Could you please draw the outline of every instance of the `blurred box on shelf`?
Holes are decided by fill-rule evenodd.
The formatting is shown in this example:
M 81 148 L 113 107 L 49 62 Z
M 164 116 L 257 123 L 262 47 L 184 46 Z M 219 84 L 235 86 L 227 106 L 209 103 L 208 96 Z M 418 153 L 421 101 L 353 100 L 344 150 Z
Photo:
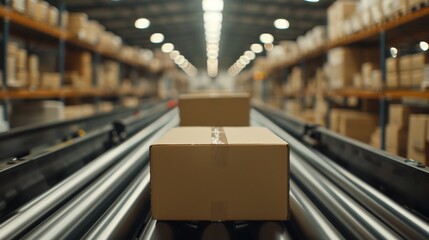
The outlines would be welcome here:
M 65 119 L 73 119 L 87 117 L 95 114 L 95 108 L 93 104 L 82 104 L 80 105 L 73 105 L 65 106 L 64 112 L 65 114 Z
M 366 143 L 370 143 L 372 133 L 376 128 L 378 124 L 378 117 L 375 115 L 363 112 L 356 111 L 350 110 L 336 109 L 331 110 L 331 129 L 341 134 L 346 136 L 360 141 Z M 361 126 L 357 129 L 356 126 Z
M 41 79 L 40 88 L 45 89 L 53 89 L 53 90 L 62 88 L 61 87 L 61 77 L 59 73 L 55 72 L 45 72 L 41 73 Z
M 412 114 L 410 117 L 409 133 L 408 137 L 409 139 L 408 144 L 407 157 L 414 160 L 418 161 L 427 166 L 429 162 L 429 148 L 427 138 L 427 129 L 429 122 L 429 115 L 417 114 Z
M 423 69 L 428 62 L 428 57 L 426 53 L 417 53 L 419 54 L 415 54 L 411 55 L 411 69 Z
M 407 147 L 408 131 L 402 127 L 398 125 L 392 124 L 388 124 L 386 128 L 386 150 L 391 153 L 397 155 L 404 157 L 408 156 L 407 155 Z
M 99 112 L 109 112 L 113 111 L 114 107 L 114 106 L 112 102 L 104 101 L 100 103 L 99 104 L 98 108 Z
M 400 85 L 399 79 L 399 75 L 398 72 L 389 72 L 387 73 L 386 74 L 386 87 L 389 88 L 398 88 Z
M 413 86 L 411 72 L 410 70 L 401 70 L 399 76 L 400 82 L 400 86 L 403 87 L 411 87 Z
M 380 143 L 381 135 L 381 131 L 380 127 L 377 127 L 373 132 L 371 135 L 370 145 L 378 149 L 381 149 L 381 141 Z
M 28 84 L 30 88 L 37 88 L 39 85 L 40 80 L 39 63 L 39 59 L 37 55 L 29 55 L 28 60 Z
M 249 126 L 250 98 L 248 93 L 207 93 L 205 94 L 184 94 L 179 97 L 180 122 L 181 126 Z
M 344 0 L 340 1 L 336 1 L 329 7 L 327 11 L 328 19 L 328 35 L 329 39 L 333 40 L 343 36 L 342 30 L 343 28 L 341 27 L 343 22 L 351 17 L 355 12 L 358 5 L 358 1 L 348 0 Z
M 48 10 L 48 16 L 47 23 L 53 26 L 59 26 L 59 10 L 56 8 L 52 6 L 50 6 Z
M 408 11 L 408 1 L 412 1 L 410 0 L 383 0 L 381 1 L 383 10 L 385 17 L 388 17 L 397 15 L 405 13 Z
M 340 89 L 345 87 L 352 86 L 353 82 L 353 77 L 355 73 L 360 72 L 361 67 L 360 56 L 360 49 L 346 48 L 341 47 L 333 49 L 328 52 L 328 61 L 330 70 L 328 74 L 329 74 L 329 85 L 331 89 Z
M 398 71 L 398 67 L 399 63 L 398 58 L 395 58 L 391 57 L 386 59 L 386 71 L 389 72 L 396 72 Z
M 237 127 L 182 127 L 172 129 L 160 139 L 150 147 L 151 190 L 152 218 L 159 220 L 204 220 L 208 221 L 245 220 L 287 220 L 289 216 L 288 188 L 289 176 L 289 148 L 287 143 L 265 128 Z
M 408 129 L 409 123 L 409 119 L 411 114 L 428 113 L 429 113 L 429 109 L 422 107 L 417 107 L 409 106 L 401 104 L 391 104 L 389 107 L 389 124 L 398 126 L 405 129 Z
M 39 1 L 37 0 L 26 0 L 26 14 L 30 17 L 35 18 L 35 17 L 37 13 L 36 13 L 38 10 L 38 5 L 37 5 Z
M 412 65 L 411 67 L 412 61 L 412 55 L 404 55 L 406 56 L 401 56 L 399 59 L 399 69 L 400 71 L 404 71 L 412 69 Z
M 425 73 L 424 75 L 425 69 L 423 68 L 419 68 L 421 69 L 417 69 L 411 70 L 411 74 L 412 84 L 413 87 L 417 87 L 421 86 L 422 82 L 426 81 L 425 80 Z
M 66 69 L 68 72 L 72 72 L 77 73 L 80 79 L 78 81 L 76 85 L 72 82 L 71 81 L 72 85 L 79 86 L 86 88 L 92 86 L 92 56 L 90 52 L 71 52 L 67 53 L 66 65 Z M 72 80 L 75 80 L 78 79 L 73 76 Z
M 373 19 L 374 23 L 381 23 L 384 19 L 384 12 L 382 6 L 382 1 L 384 0 L 372 0 L 372 4 L 369 9 L 372 16 L 372 21 Z
M 122 105 L 128 108 L 136 108 L 140 105 L 140 101 L 138 97 L 126 97 L 122 98 Z
M 17 102 L 12 105 L 12 110 L 10 118 L 12 127 L 17 127 L 27 125 L 45 123 L 57 121 L 64 119 L 64 106 L 63 102 L 59 101 L 33 101 L 29 102 Z
M 10 3 L 11 8 L 16 11 L 21 13 L 25 13 L 26 9 L 26 0 L 12 0 Z
M 37 20 L 42 22 L 47 23 L 48 18 L 48 14 L 49 4 L 45 1 L 42 0 L 37 2 L 36 3 L 34 17 Z
M 16 55 L 16 65 L 17 69 L 22 70 L 26 69 L 27 67 L 27 51 L 25 49 L 21 49 L 21 48 L 17 50 Z

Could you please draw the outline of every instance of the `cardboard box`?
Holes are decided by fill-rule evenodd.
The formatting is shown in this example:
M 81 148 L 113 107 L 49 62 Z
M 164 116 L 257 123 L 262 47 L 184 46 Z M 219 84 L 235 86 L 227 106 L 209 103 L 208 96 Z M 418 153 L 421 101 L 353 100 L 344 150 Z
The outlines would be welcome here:
M 371 138 L 370 145 L 378 149 L 382 148 L 381 147 L 380 136 L 381 138 L 381 131 L 380 127 L 377 127 L 375 131 L 371 134 Z
M 207 220 L 211 221 L 226 220 L 285 220 L 289 218 L 288 208 L 289 176 L 289 145 L 265 128 L 237 127 L 182 127 L 172 129 L 157 142 L 150 147 L 151 192 L 152 218 L 159 220 Z
M 58 26 L 59 24 L 59 10 L 56 8 L 52 6 L 50 6 L 48 10 L 48 20 L 47 18 L 48 24 L 49 24 L 53 26 Z
M 399 62 L 399 67 L 400 71 L 406 71 L 411 69 L 412 67 L 411 68 L 412 60 L 411 62 L 412 58 L 412 55 L 408 55 L 400 57 Z
M 386 59 L 386 71 L 389 72 L 397 72 L 399 67 L 398 64 L 399 66 L 398 58 L 395 58 L 391 57 Z
M 411 71 L 412 86 L 414 87 L 418 87 L 421 86 L 422 82 L 426 79 L 425 78 L 424 68 L 421 68 L 412 70 Z
M 389 107 L 389 124 L 398 126 L 405 129 L 408 129 L 409 123 L 409 118 L 411 114 L 413 114 L 424 113 L 429 112 L 429 109 L 420 107 L 413 107 L 405 105 L 399 104 L 391 104 Z
M 25 0 L 12 0 L 10 4 L 12 9 L 21 13 L 24 13 L 26 9 L 26 7 Z
M 243 93 L 213 93 L 211 94 L 191 94 L 181 95 L 179 98 L 179 103 L 181 126 L 249 126 L 249 121 L 250 103 L 249 94 Z
M 422 69 L 424 68 L 426 63 L 427 63 L 427 58 L 428 58 L 426 54 L 424 53 L 417 53 L 419 54 L 415 54 L 411 55 L 411 69 Z
M 409 139 L 408 144 L 407 157 L 414 160 L 418 161 L 427 166 L 429 162 L 429 148 L 426 135 L 428 130 L 427 129 L 429 122 L 429 115 L 416 114 L 412 114 L 410 117 L 409 133 L 408 137 Z
M 388 72 L 386 75 L 386 87 L 389 88 L 398 88 L 400 85 L 399 79 L 399 75 L 398 72 Z
M 370 143 L 372 133 L 374 132 L 378 125 L 378 118 L 374 115 L 369 114 L 361 112 L 348 112 L 340 114 L 339 125 L 339 133 L 346 136 L 360 141 L 366 143 Z
M 411 87 L 413 86 L 412 82 L 412 78 L 411 71 L 409 70 L 401 70 L 400 73 L 400 86 L 403 87 Z

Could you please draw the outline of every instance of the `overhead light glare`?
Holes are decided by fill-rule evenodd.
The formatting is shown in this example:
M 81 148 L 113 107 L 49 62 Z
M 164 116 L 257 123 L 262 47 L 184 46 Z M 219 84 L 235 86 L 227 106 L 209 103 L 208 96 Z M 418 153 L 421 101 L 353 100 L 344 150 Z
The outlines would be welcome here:
M 135 21 L 135 28 L 140 29 L 145 29 L 149 27 L 150 25 L 150 21 L 148 19 L 144 18 L 140 18 Z
M 160 43 L 164 41 L 164 35 L 161 33 L 155 33 L 151 35 L 150 40 L 153 43 Z
M 250 49 L 251 49 L 252 52 L 256 53 L 260 53 L 264 50 L 263 49 L 262 45 L 255 43 L 256 44 L 252 44 Z
M 272 35 L 268 33 L 264 33 L 260 35 L 260 41 L 263 43 L 271 43 L 275 40 L 274 39 L 273 35 Z
M 280 29 L 288 29 L 290 26 L 290 24 L 288 20 L 284 19 L 278 19 L 274 21 L 274 24 L 275 28 Z

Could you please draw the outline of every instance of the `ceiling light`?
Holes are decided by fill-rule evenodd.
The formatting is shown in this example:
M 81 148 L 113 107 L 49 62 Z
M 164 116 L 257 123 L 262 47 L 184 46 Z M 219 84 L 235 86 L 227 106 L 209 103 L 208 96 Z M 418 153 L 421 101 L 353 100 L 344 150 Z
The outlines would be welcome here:
M 149 27 L 150 25 L 150 21 L 148 19 L 144 18 L 140 18 L 135 21 L 135 28 L 140 29 L 144 29 Z
M 150 40 L 153 43 L 160 43 L 164 41 L 164 35 L 161 33 L 155 33 L 151 35 Z
M 161 51 L 165 53 L 169 53 L 173 51 L 174 49 L 174 45 L 171 43 L 164 43 L 161 48 Z
M 204 15 L 204 22 L 206 23 L 210 23 L 214 22 L 218 23 L 222 22 L 222 13 L 216 12 L 205 12 Z
M 254 52 L 250 51 L 247 51 L 243 54 L 250 60 L 256 59 L 255 58 L 256 56 Z
M 176 50 L 175 50 L 171 52 L 170 53 L 169 55 L 172 60 L 173 60 L 178 56 L 180 55 L 180 52 Z
M 274 21 L 274 24 L 275 28 L 280 29 L 285 29 L 289 28 L 290 25 L 288 20 L 284 19 L 278 19 Z
M 255 43 L 256 44 L 252 44 L 250 49 L 255 53 L 260 53 L 264 50 L 263 49 L 262 45 Z
M 319 0 L 305 0 L 303 1 L 310 2 L 319 2 Z
M 268 33 L 264 33 L 260 35 L 260 41 L 263 43 L 271 43 L 275 40 L 274 39 L 273 35 L 272 35 Z
M 223 0 L 203 0 L 202 2 L 203 10 L 206 11 L 222 11 L 224 5 Z
M 398 53 L 398 49 L 394 47 L 391 47 L 390 50 L 391 56 L 395 58 L 397 57 Z
M 218 57 L 218 53 L 216 52 L 217 53 L 213 53 L 207 52 L 207 57 L 210 58 L 217 58 Z
M 421 50 L 426 51 L 429 49 L 429 44 L 427 42 L 423 41 L 422 41 L 419 43 L 419 48 L 420 46 Z

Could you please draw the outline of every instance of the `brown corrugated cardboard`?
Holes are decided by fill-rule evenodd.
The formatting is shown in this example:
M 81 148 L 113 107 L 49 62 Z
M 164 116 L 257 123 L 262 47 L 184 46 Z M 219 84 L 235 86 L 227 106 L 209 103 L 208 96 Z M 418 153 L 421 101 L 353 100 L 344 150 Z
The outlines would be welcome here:
M 161 220 L 285 220 L 289 218 L 288 207 L 289 149 L 287 144 L 266 128 L 234 127 L 217 128 L 213 127 L 182 127 L 172 129 L 150 148 L 151 190 L 152 218 Z
M 210 94 L 191 94 L 181 95 L 179 99 L 179 103 L 181 126 L 249 126 L 249 119 L 250 103 L 249 94 L 243 93 L 212 93 Z
M 426 135 L 429 119 L 429 115 L 416 114 L 412 114 L 410 117 L 409 137 L 407 154 L 408 158 L 418 161 L 426 165 L 428 164 L 429 153 L 429 149 Z

